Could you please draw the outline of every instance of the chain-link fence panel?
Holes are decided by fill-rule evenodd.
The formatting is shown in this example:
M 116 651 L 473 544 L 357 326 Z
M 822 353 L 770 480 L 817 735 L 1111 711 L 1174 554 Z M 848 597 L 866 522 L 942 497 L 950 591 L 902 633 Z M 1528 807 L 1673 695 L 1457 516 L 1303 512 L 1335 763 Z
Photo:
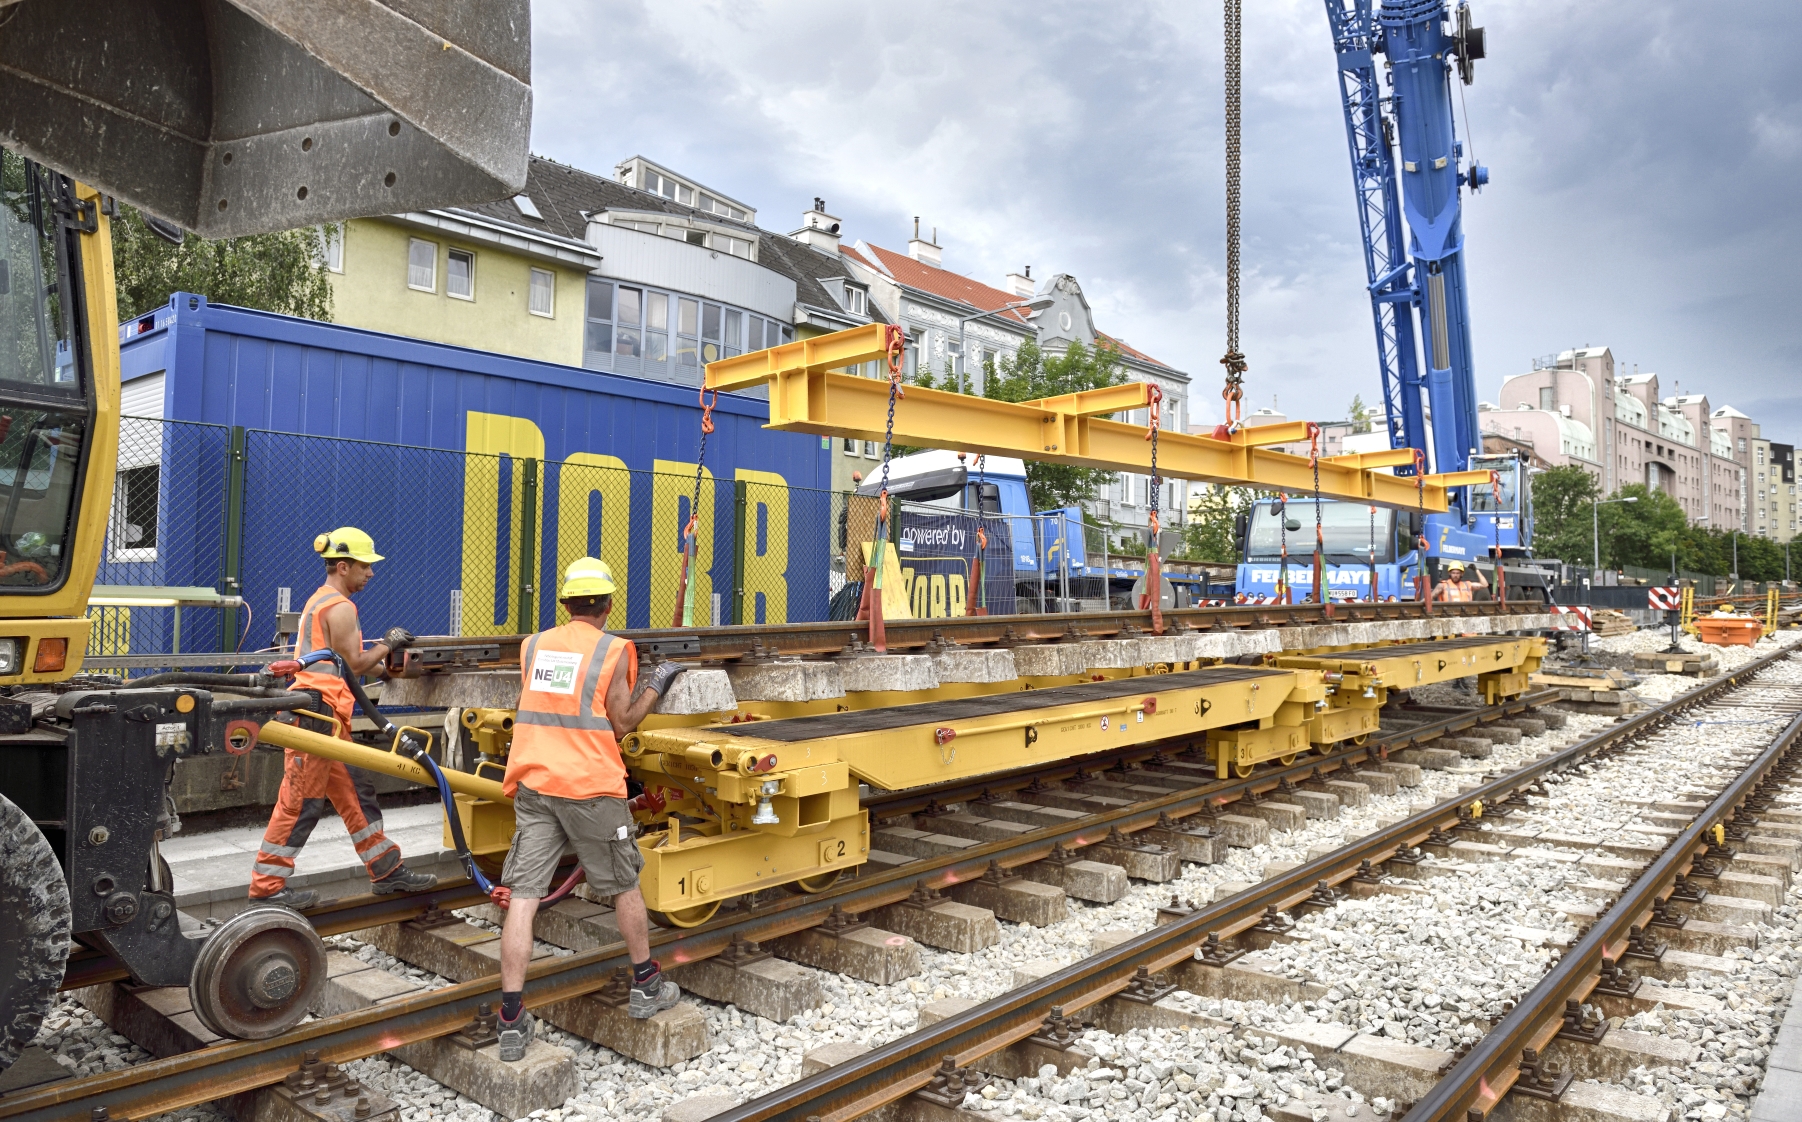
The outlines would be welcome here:
M 246 648 L 266 647 L 275 641 L 280 613 L 297 612 L 324 582 L 324 563 L 314 548 L 315 537 L 338 527 L 355 526 L 370 534 L 382 559 L 356 600 L 363 632 L 372 637 L 397 624 L 421 635 L 493 635 L 519 632 L 524 573 L 535 571 L 520 547 L 536 545 L 536 536 L 520 534 L 521 513 L 537 505 L 531 461 L 380 443 L 254 430 L 246 434 L 243 491 L 242 593 L 251 612 Z
M 97 599 L 118 598 L 168 599 L 195 588 L 218 591 L 225 573 L 231 430 L 223 426 L 135 417 L 121 418 L 117 468 L 104 545 L 96 575 Z M 134 606 L 92 606 L 88 654 L 98 656 L 219 651 L 228 633 L 227 619 L 218 608 Z M 107 597 L 115 588 L 125 594 Z

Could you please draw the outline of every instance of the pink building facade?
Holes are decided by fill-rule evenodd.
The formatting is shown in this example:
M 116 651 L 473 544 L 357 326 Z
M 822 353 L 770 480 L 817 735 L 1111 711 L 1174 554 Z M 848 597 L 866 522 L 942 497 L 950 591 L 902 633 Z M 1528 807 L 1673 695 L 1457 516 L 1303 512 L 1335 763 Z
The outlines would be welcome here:
M 1725 529 L 1743 525 L 1745 482 L 1756 426 L 1730 406 L 1713 411 L 1704 395 L 1661 397 L 1657 374 L 1617 375 L 1614 357 L 1608 347 L 1584 347 L 1536 364 L 1535 370 L 1505 379 L 1497 407 L 1480 413 L 1480 429 L 1529 443 L 1548 463 L 1579 465 L 1596 477 L 1604 494 L 1637 483 L 1661 490 L 1678 502 L 1690 519 Z

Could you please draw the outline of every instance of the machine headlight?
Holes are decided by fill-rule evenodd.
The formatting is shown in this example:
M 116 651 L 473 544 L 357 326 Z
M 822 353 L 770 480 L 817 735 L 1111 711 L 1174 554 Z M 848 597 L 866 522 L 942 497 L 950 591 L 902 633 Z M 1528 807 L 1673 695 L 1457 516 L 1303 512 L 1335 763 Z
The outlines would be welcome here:
M 0 639 L 0 675 L 9 675 L 19 672 L 19 661 L 20 641 L 15 638 Z

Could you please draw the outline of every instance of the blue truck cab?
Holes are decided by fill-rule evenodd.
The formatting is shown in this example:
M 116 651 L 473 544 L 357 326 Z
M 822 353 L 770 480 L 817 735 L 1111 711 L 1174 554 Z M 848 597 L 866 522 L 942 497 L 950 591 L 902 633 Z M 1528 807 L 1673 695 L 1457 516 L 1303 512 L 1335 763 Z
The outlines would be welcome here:
M 1391 509 L 1323 499 L 1318 505 L 1328 599 L 1335 601 L 1367 600 L 1374 582 L 1379 600 L 1412 598 L 1419 553 L 1405 540 L 1410 520 Z M 1267 602 L 1281 599 L 1286 541 L 1288 601 L 1301 604 L 1312 598 L 1316 507 L 1313 499 L 1277 499 L 1258 499 L 1240 519 L 1236 531 L 1241 546 L 1235 593 L 1249 600 Z

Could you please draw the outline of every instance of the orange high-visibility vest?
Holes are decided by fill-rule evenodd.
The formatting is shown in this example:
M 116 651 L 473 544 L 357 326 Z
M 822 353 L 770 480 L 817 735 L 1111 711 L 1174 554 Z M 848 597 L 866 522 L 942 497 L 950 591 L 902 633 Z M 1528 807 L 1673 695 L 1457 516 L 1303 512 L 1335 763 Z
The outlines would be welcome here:
M 1435 586 L 1435 596 L 1438 600 L 1450 602 L 1468 602 L 1474 600 L 1474 586 L 1468 581 L 1446 581 Z
M 521 653 L 522 686 L 503 789 L 510 798 L 521 783 L 539 793 L 569 799 L 587 799 L 599 796 L 626 797 L 626 768 L 604 704 L 608 686 L 622 658 L 626 661 L 628 688 L 635 683 L 637 665 L 635 644 L 600 630 L 585 622 L 574 621 L 527 638 Z
M 337 603 L 351 604 L 354 618 L 357 609 L 347 596 L 328 585 L 322 585 L 309 599 L 303 609 L 297 630 L 296 655 L 303 655 L 329 647 L 321 621 L 322 613 Z M 338 670 L 335 661 L 317 663 L 295 675 L 295 687 L 319 691 L 327 705 L 341 714 L 354 708 L 354 698 Z M 347 726 L 339 731 L 345 739 L 349 739 L 349 730 Z M 361 647 L 360 627 L 356 639 L 356 646 Z

